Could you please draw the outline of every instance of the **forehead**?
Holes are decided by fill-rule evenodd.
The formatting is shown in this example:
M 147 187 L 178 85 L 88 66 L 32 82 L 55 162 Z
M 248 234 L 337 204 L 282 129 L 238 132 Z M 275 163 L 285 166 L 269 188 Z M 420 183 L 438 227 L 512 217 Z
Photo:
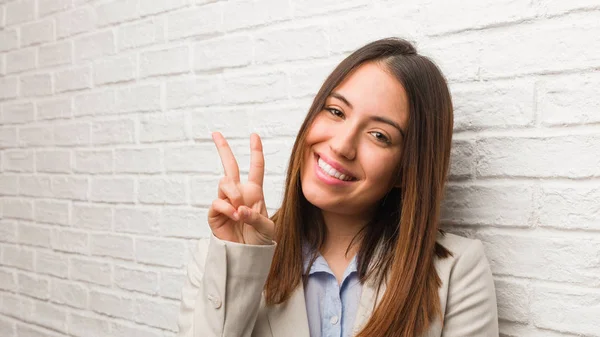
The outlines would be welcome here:
M 353 111 L 360 113 L 376 114 L 392 118 L 397 121 L 403 126 L 408 118 L 409 105 L 406 93 L 400 82 L 380 65 L 373 62 L 366 62 L 357 68 L 338 85 L 333 91 L 341 94 L 353 105 Z

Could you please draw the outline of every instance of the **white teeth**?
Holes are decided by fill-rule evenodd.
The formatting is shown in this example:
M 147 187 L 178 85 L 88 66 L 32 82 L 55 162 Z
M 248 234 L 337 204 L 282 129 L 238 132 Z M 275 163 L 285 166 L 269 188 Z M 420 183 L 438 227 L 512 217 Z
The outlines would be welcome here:
M 336 170 L 320 158 L 318 160 L 318 164 L 321 169 L 326 173 L 331 176 L 341 180 L 346 181 L 352 180 L 352 178 L 343 174 Z

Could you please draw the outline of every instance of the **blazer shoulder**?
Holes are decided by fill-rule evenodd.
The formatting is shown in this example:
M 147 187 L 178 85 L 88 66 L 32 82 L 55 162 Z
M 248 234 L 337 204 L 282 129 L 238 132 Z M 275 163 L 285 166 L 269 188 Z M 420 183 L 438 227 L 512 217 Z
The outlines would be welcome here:
M 446 232 L 442 233 L 438 233 L 437 239 L 436 241 L 445 248 L 452 254 L 448 259 L 456 260 L 462 257 L 479 257 L 484 255 L 484 251 L 482 242 L 480 240 L 476 239 L 469 238 L 454 234 Z

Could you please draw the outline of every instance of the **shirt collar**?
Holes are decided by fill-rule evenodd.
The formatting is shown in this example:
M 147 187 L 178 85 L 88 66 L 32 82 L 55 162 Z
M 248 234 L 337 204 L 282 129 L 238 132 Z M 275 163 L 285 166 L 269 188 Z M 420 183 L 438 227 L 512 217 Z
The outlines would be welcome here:
M 312 265 L 308 274 L 309 276 L 317 272 L 326 272 L 331 274 L 332 272 L 326 261 L 322 255 L 318 253 L 317 257 Z M 302 248 L 303 254 L 303 265 L 304 273 L 306 273 L 309 264 L 312 256 L 312 251 L 307 243 L 304 243 Z M 357 254 L 355 254 L 345 271 L 343 278 L 345 279 L 347 276 L 354 272 L 357 272 Z

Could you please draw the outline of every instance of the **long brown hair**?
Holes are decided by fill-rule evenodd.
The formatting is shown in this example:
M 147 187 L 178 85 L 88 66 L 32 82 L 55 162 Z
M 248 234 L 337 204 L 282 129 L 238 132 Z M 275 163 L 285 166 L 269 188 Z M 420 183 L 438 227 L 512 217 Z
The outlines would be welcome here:
M 319 209 L 308 202 L 301 189 L 300 174 L 304 159 L 306 135 L 316 115 L 322 111 L 327 98 L 334 88 L 359 66 L 365 62 L 377 62 L 401 83 L 409 99 L 409 121 L 401 159 L 397 167 L 397 187 L 392 187 L 379 203 L 374 217 L 355 238 L 360 245 L 357 257 L 359 278 L 362 284 L 372 278 L 379 286 L 385 281 L 387 289 L 369 320 L 358 335 L 362 337 L 383 336 L 414 337 L 424 333 L 436 317 L 442 319 L 438 293 L 441 282 L 434 265 L 435 258 L 445 258 L 451 253 L 436 242 L 441 201 L 449 164 L 453 125 L 453 111 L 451 99 L 445 78 L 435 64 L 426 57 L 417 54 L 416 49 L 407 41 L 397 38 L 387 38 L 372 42 L 355 51 L 341 62 L 327 78 L 315 97 L 295 141 L 288 167 L 285 192 L 281 208 L 272 216 L 276 229 L 274 240 L 278 243 L 265 287 L 265 298 L 268 305 L 280 304 L 289 299 L 294 290 L 306 276 L 303 269 L 302 245 L 307 244 L 317 249 L 323 245 L 326 233 L 323 218 Z

